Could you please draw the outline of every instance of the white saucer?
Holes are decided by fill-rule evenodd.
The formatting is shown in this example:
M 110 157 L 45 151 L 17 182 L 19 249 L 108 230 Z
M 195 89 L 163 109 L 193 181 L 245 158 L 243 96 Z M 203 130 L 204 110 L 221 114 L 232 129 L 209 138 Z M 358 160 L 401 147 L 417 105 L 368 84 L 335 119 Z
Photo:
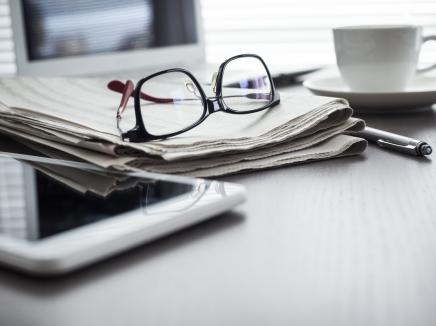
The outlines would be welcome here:
M 348 100 L 352 108 L 357 112 L 375 112 L 394 113 L 419 110 L 430 106 L 436 102 L 436 77 L 420 75 L 416 77 L 411 83 L 405 91 L 397 92 L 361 92 L 351 91 L 339 76 L 321 77 L 315 77 L 304 82 L 303 85 L 316 95 L 344 98 Z

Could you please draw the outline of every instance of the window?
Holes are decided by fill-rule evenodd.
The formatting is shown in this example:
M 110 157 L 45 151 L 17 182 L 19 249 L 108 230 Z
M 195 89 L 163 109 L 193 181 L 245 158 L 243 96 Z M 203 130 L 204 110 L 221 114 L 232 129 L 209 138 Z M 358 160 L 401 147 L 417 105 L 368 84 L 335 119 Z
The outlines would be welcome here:
M 12 37 L 11 21 L 10 16 L 9 4 L 8 0 L 0 0 L 0 74 L 4 75 L 7 74 L 11 74 L 15 73 L 16 69 L 15 60 L 14 47 Z
M 238 53 L 251 52 L 261 55 L 269 62 L 288 64 L 329 64 L 334 63 L 334 51 L 331 28 L 335 26 L 348 25 L 409 23 L 424 25 L 424 34 L 436 34 L 436 0 L 277 0 L 262 1 L 258 0 L 201 0 L 205 31 L 206 53 L 208 61 L 219 62 L 225 58 Z M 426 45 L 422 51 L 421 59 L 426 62 L 436 62 L 436 43 Z
M 424 25 L 424 34 L 436 34 L 436 0 L 271 0 L 267 1 L 255 0 L 201 0 L 205 31 L 206 53 L 208 61 L 219 62 L 237 53 L 250 52 L 260 54 L 269 62 L 288 64 L 306 64 L 313 65 L 334 63 L 334 55 L 331 31 L 331 27 L 343 25 L 410 23 Z M 0 74 L 13 74 L 16 70 L 8 0 L 0 0 Z M 424 62 L 436 62 L 436 44 L 428 44 L 423 49 L 421 57 Z

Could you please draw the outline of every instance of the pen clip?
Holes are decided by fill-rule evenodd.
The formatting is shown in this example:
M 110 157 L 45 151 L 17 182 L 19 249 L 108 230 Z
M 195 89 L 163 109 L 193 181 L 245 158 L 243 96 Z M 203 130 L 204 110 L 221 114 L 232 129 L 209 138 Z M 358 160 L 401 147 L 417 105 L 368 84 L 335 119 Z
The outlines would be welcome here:
M 416 146 L 409 144 L 405 145 L 401 145 L 397 144 L 381 139 L 379 139 L 378 141 L 377 139 L 377 144 L 381 147 L 391 149 L 410 154 L 415 155 L 417 155 L 417 151 Z

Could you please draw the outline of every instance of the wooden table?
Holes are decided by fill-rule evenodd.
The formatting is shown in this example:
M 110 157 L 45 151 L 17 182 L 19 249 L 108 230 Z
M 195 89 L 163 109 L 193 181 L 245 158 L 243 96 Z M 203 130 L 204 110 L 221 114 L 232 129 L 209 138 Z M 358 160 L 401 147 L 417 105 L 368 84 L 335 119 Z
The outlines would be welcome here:
M 375 325 L 436 325 L 436 166 L 433 160 L 408 156 L 370 146 L 364 155 L 234 176 L 224 179 L 244 184 L 248 190 L 248 202 L 235 211 L 66 277 L 42 280 L 29 278 L 0 269 L 0 326 L 99 325 L 208 325 L 333 325 L 338 326 Z M 436 114 L 432 109 L 418 113 L 389 116 L 365 116 L 369 125 L 425 140 L 436 146 Z

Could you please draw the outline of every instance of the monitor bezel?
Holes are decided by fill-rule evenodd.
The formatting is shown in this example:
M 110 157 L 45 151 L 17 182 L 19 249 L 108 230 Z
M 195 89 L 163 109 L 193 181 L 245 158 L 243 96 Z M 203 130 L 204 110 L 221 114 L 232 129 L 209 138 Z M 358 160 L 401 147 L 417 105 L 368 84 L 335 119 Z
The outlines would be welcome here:
M 16 58 L 17 70 L 17 75 L 56 76 L 82 76 L 122 72 L 125 71 L 134 71 L 138 69 L 149 69 L 155 67 L 163 67 L 176 64 L 190 64 L 198 62 L 204 62 L 205 58 L 205 53 L 200 5 L 198 0 L 194 0 L 194 6 L 196 19 L 197 33 L 197 43 L 188 45 L 183 45 L 144 49 L 138 50 L 138 49 L 120 52 L 93 54 L 70 57 L 38 60 L 29 60 L 26 40 L 24 16 L 22 8 L 22 0 L 10 1 L 11 21 Z

